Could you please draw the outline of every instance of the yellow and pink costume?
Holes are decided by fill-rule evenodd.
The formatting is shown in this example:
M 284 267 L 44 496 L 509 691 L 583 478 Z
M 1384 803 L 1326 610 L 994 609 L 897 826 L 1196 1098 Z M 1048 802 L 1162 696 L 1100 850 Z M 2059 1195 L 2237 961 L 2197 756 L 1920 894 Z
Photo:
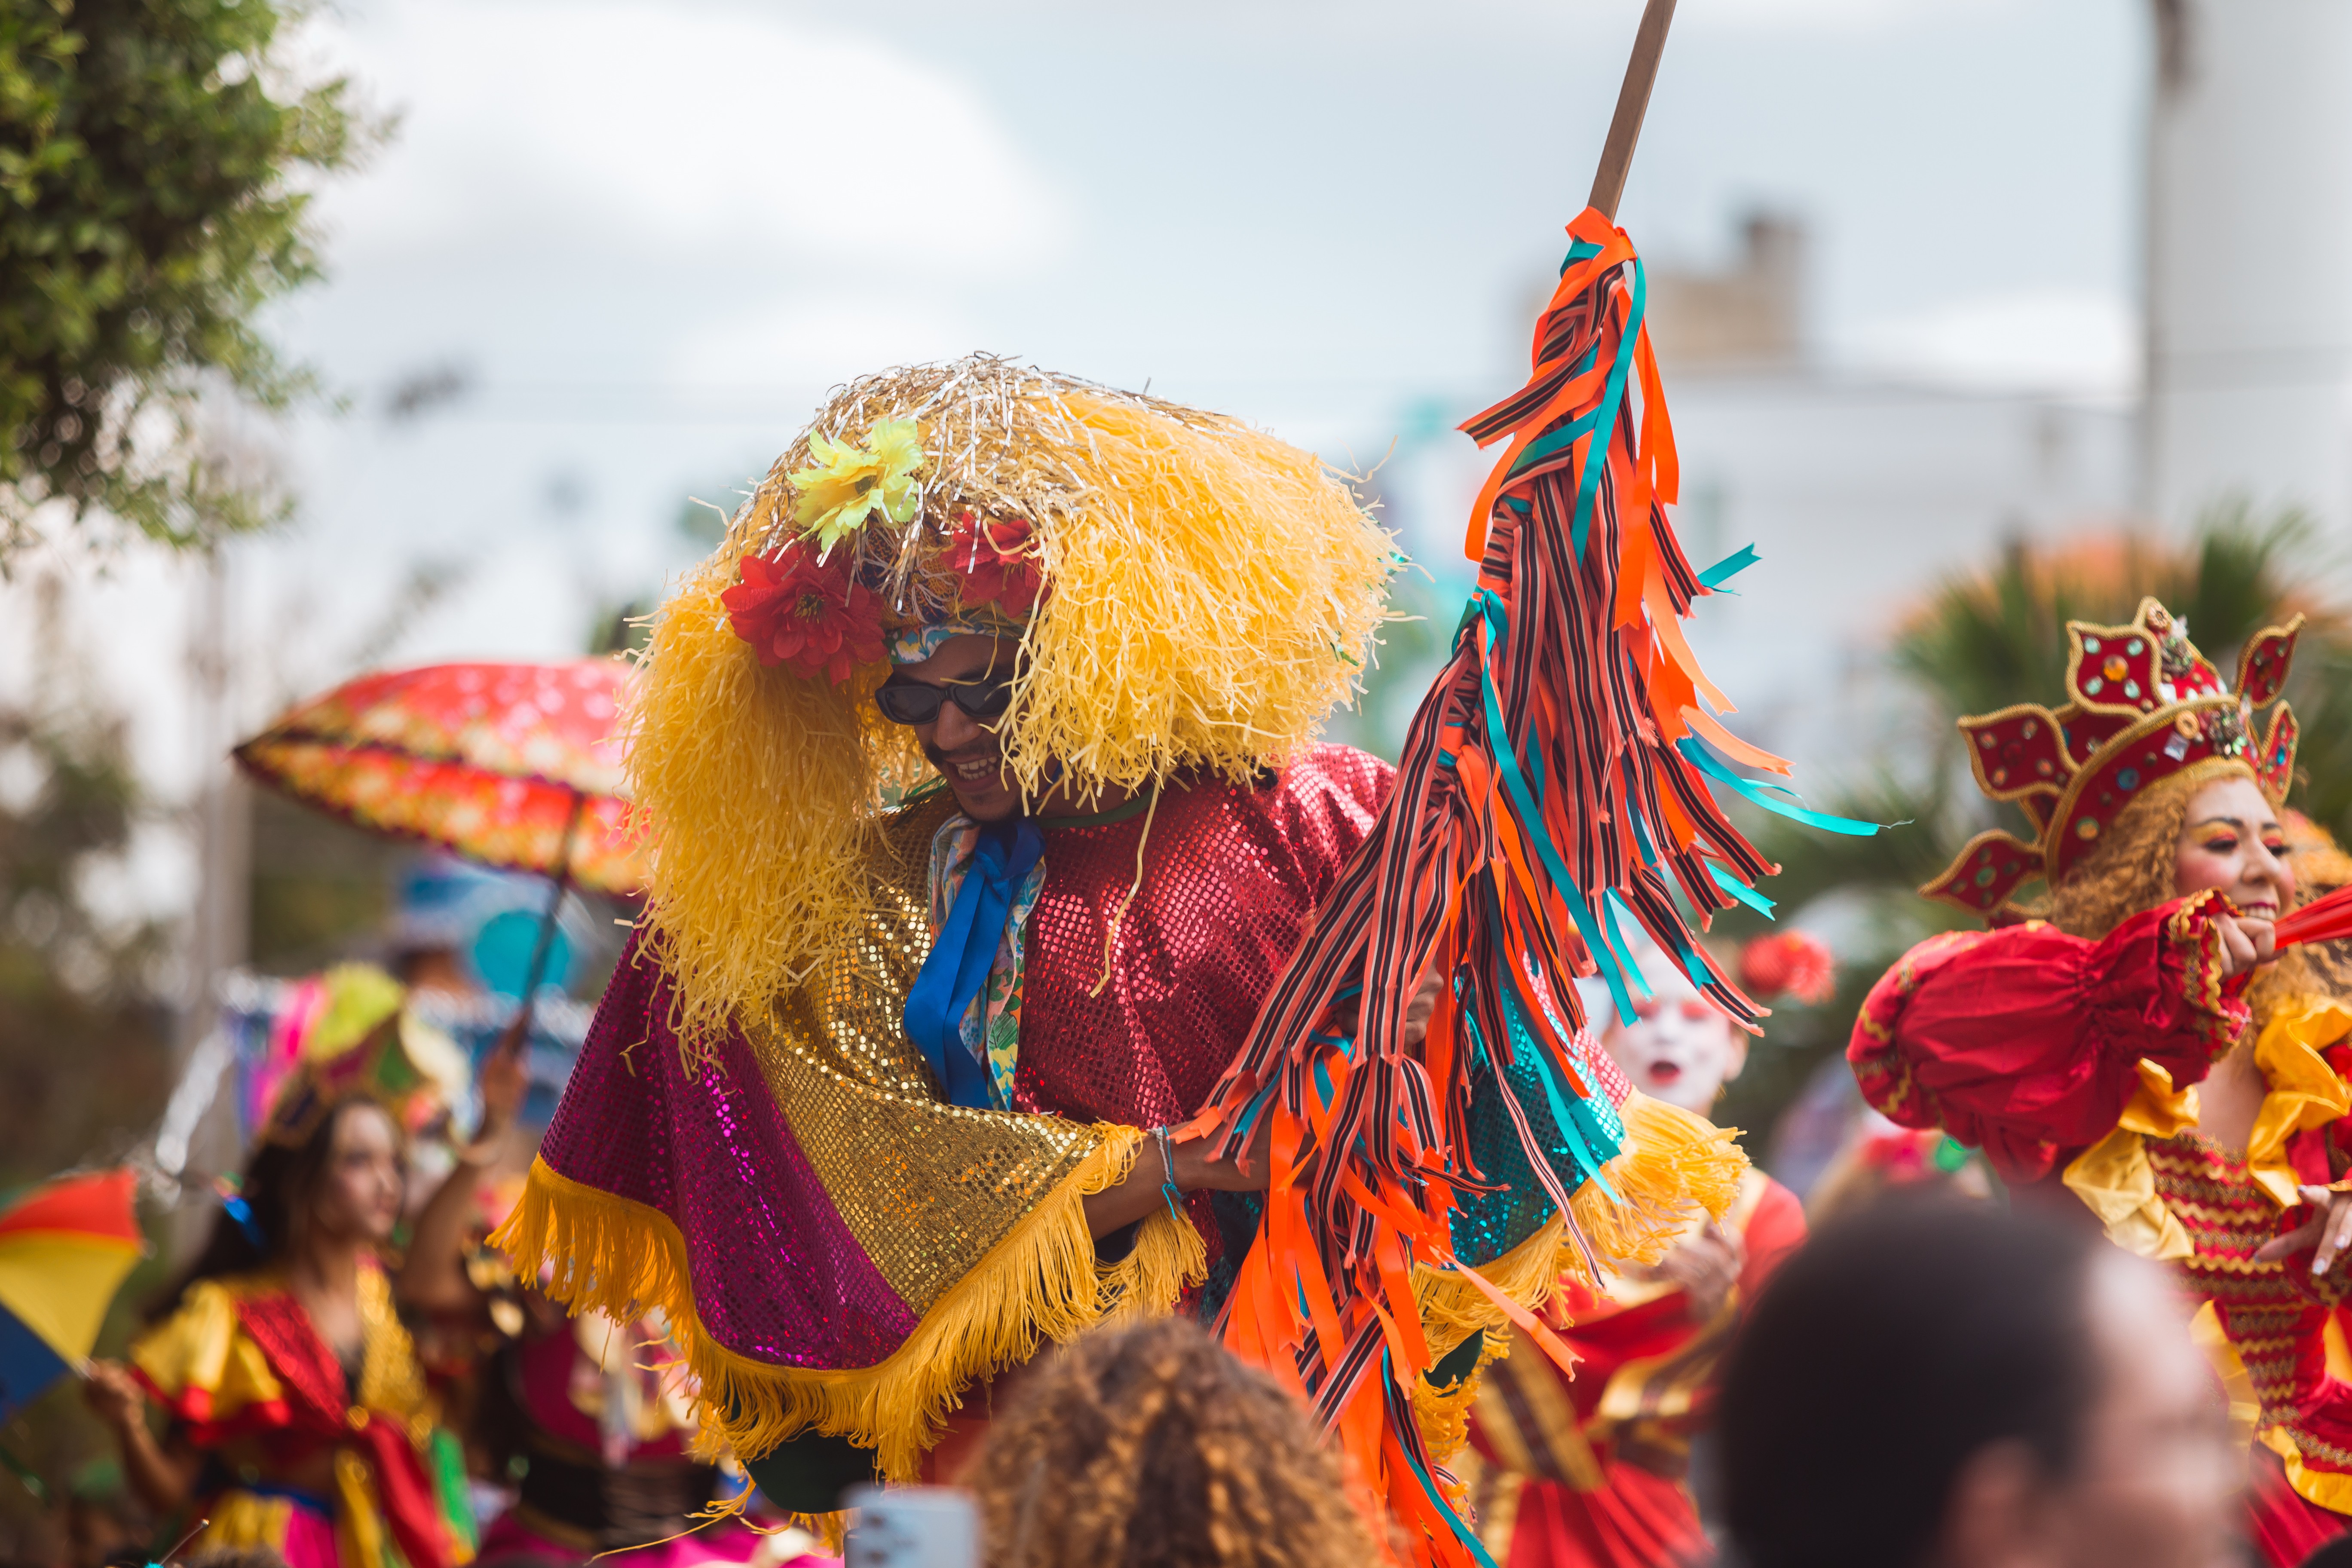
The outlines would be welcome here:
M 354 1365 L 341 1364 L 280 1275 L 268 1272 L 196 1281 L 172 1314 L 136 1341 L 130 1356 L 136 1373 L 206 1462 L 198 1482 L 198 1514 L 209 1520 L 198 1548 L 269 1546 L 297 1568 L 451 1568 L 468 1560 L 464 1526 L 443 1503 L 456 1498 L 462 1478 L 436 1476 L 427 1448 L 435 1417 L 409 1336 L 397 1319 L 383 1272 L 371 1262 L 362 1268 L 359 1300 L 364 1330 L 362 1352 Z

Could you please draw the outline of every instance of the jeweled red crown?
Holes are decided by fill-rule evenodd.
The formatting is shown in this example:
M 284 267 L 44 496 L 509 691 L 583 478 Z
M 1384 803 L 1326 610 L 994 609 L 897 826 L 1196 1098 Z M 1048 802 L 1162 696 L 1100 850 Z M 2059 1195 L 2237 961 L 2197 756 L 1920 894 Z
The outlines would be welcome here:
M 2223 684 L 2218 670 L 2188 641 L 2187 627 L 2153 597 L 2144 599 L 2132 623 L 2119 627 L 2069 622 L 2068 704 L 2055 710 L 2028 703 L 1959 721 L 1977 780 L 1988 796 L 2019 804 L 2040 833 L 2035 845 L 1997 829 L 1973 838 L 1948 869 L 1920 891 L 1975 914 L 1990 916 L 2024 882 L 2040 877 L 2054 884 L 2082 862 L 2138 793 L 2167 777 L 2213 760 L 2242 762 L 2273 803 L 2283 803 L 2291 781 L 2297 731 L 2290 708 L 2279 702 L 2257 744 L 2252 710 L 2276 700 L 2284 685 L 2303 616 L 2255 635 L 2243 648 L 2234 693 Z

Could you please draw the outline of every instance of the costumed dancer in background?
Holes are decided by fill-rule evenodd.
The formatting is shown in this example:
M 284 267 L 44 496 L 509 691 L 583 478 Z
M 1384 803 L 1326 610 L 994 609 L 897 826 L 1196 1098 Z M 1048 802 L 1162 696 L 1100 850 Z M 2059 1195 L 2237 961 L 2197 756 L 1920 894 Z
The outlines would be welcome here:
M 471 1375 L 470 1431 L 476 1455 L 490 1475 L 519 1477 L 516 1500 L 487 1526 L 476 1561 L 480 1568 L 583 1563 L 602 1552 L 626 1551 L 635 1568 L 694 1568 L 695 1564 L 751 1562 L 763 1537 L 736 1519 L 706 1525 L 696 1517 L 726 1490 L 719 1467 L 688 1456 L 697 1429 L 663 1324 L 653 1320 L 622 1323 L 592 1312 L 572 1320 L 532 1286 L 495 1292 L 480 1279 L 482 1185 L 523 1104 L 530 1079 L 521 1049 L 509 1045 L 487 1059 L 478 1084 L 483 1116 L 475 1138 L 420 1213 L 396 1285 L 403 1306 L 429 1315 L 446 1331 L 494 1346 Z
M 1496 1563 L 1514 1568 L 1658 1568 L 1711 1560 L 1712 1551 L 1687 1486 L 1690 1436 L 1708 1421 L 1715 1373 L 1744 1305 L 1806 1235 L 1802 1205 L 1784 1185 L 1751 1167 L 1722 1219 L 1694 1215 L 1687 1231 L 1655 1265 L 1630 1265 L 1592 1285 L 1565 1278 L 1548 1316 L 1579 1361 L 1571 1379 L 1531 1344 L 1514 1342 L 1510 1356 L 1489 1369 L 1472 1415 L 1471 1440 L 1484 1464 L 1471 1487 L 1482 1536 Z M 1651 992 L 1627 1024 L 1608 1012 L 1607 994 L 1586 999 L 1602 1019 L 1601 1044 L 1638 1090 L 1700 1116 L 1710 1116 L 1726 1085 L 1745 1068 L 1749 1038 L 1652 944 L 1638 944 L 1633 953 Z M 1829 957 L 1811 938 L 1798 938 L 1822 964 Z M 1749 979 L 1750 995 L 1767 1001 L 1774 993 Z
M 428 1076 L 405 1040 L 398 986 L 376 971 L 331 971 L 294 1070 L 279 1087 L 256 1151 L 197 1260 L 176 1284 L 160 1319 L 132 1343 L 129 1366 L 97 1363 L 89 1386 L 91 1403 L 116 1433 L 131 1485 L 159 1514 L 200 1516 L 210 1521 L 192 1550 L 269 1547 L 293 1568 L 451 1568 L 470 1559 L 471 1522 L 455 1447 L 436 1441 L 436 1415 L 380 1258 L 403 1211 L 408 1126 L 441 1113 L 448 1088 Z M 169 1424 L 159 1438 L 144 1417 L 148 1399 L 161 1404 Z
M 2328 1373 L 2323 1330 L 2347 1287 L 2344 1243 L 2352 1227 L 2352 1194 L 2331 1191 L 2352 1167 L 2351 1013 L 2294 948 L 2273 960 L 2273 921 L 2298 900 L 2280 814 L 2292 775 L 2296 728 L 2284 703 L 2259 730 L 2253 714 L 2283 689 L 2299 621 L 2249 640 L 2232 692 L 2166 609 L 2150 598 L 2126 626 L 2071 623 L 2066 707 L 2018 706 L 1960 722 L 1980 786 L 2023 807 L 2038 834 L 2030 845 L 2002 831 L 1980 835 L 1925 892 L 1993 921 L 1994 930 L 1942 934 L 1914 948 L 1872 989 L 1847 1053 L 1866 1099 L 1893 1121 L 1979 1147 L 2016 1194 L 2086 1207 L 2117 1244 L 2176 1265 L 2256 1436 L 2252 1531 L 2268 1562 L 2289 1565 L 2352 1522 L 2352 1390 Z M 2050 888 L 2041 919 L 2021 920 L 2010 895 L 2036 876 Z
M 1221 416 L 982 358 L 866 378 L 836 395 L 734 520 L 726 543 L 661 610 L 635 694 L 627 765 L 649 835 L 650 897 L 501 1245 L 557 1299 L 625 1319 L 659 1309 L 699 1384 L 705 1417 L 782 1507 L 830 1509 L 844 1480 L 952 1475 L 956 1455 L 933 1449 L 966 1390 L 1120 1309 L 1219 1314 L 1257 1234 L 1273 1118 L 1239 1151 L 1172 1135 L 1226 1075 L 1307 924 L 1374 824 L 1391 770 L 1311 736 L 1356 682 L 1396 552 L 1316 458 Z M 1695 1193 L 1722 1209 L 1741 1161 L 1706 1124 L 1621 1091 L 1591 1126 L 1568 1121 L 1561 1089 L 1528 1086 L 1563 1112 L 1543 1181 L 1582 1192 L 1599 1142 L 1615 1185 L 1583 1201 L 1644 1239 L 1677 1224 Z M 1529 1299 L 1549 1291 L 1566 1240 L 1537 1179 L 1490 1142 L 1500 1182 L 1480 1222 L 1532 1245 L 1510 1277 Z M 1388 1026 L 1417 1041 L 1439 984 L 1410 975 Z M 1478 1095 L 1483 1128 L 1519 1149 L 1489 1074 Z M 1476 1331 L 1468 1285 L 1435 1290 Z M 1381 1347 L 1378 1335 L 1350 1355 L 1349 1389 Z

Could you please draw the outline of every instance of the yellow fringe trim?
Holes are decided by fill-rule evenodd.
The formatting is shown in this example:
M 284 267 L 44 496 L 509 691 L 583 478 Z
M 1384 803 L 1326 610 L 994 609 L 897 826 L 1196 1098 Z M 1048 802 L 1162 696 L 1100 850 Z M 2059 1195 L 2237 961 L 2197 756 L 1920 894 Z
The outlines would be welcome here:
M 648 1206 L 575 1183 L 535 1159 L 520 1205 L 492 1238 L 526 1280 L 551 1267 L 550 1294 L 574 1311 L 593 1309 L 626 1321 L 656 1309 L 663 1313 L 700 1389 L 706 1439 L 756 1458 L 810 1428 L 876 1449 L 882 1472 L 892 1481 L 911 1481 L 967 1384 L 1033 1357 L 1042 1340 L 1066 1341 L 1116 1311 L 1166 1312 L 1181 1285 L 1205 1279 L 1205 1251 L 1196 1232 L 1161 1214 L 1142 1226 L 1134 1253 L 1113 1268 L 1097 1266 L 1081 1201 L 1122 1181 L 1145 1134 L 1135 1129 L 1104 1124 L 1099 1146 L 926 1312 L 899 1350 L 874 1367 L 822 1371 L 781 1367 L 732 1352 L 709 1336 L 695 1307 L 684 1238 L 669 1218 Z
M 1468 1441 L 1468 1418 L 1480 1391 L 1483 1371 L 1508 1353 L 1509 1340 L 1501 1334 L 1488 1334 L 1470 1372 L 1459 1380 L 1442 1388 L 1432 1385 L 1425 1376 L 1412 1380 L 1412 1399 L 1415 1418 L 1431 1460 L 1439 1466 L 1450 1468 Z
M 1695 1205 L 1719 1220 L 1735 1204 L 1749 1161 L 1735 1142 L 1737 1130 L 1719 1128 L 1698 1116 L 1633 1091 L 1620 1110 L 1628 1134 L 1620 1153 L 1602 1168 L 1602 1182 L 1588 1182 L 1570 1197 L 1570 1215 L 1601 1266 L 1657 1262 L 1688 1227 Z M 1570 1241 L 1557 1215 L 1543 1228 L 1479 1273 L 1514 1301 L 1539 1312 L 1565 1273 L 1598 1289 L 1582 1252 Z M 1433 1356 L 1440 1359 L 1477 1330 L 1500 1330 L 1507 1320 L 1484 1295 L 1452 1272 L 1415 1268 L 1415 1291 Z

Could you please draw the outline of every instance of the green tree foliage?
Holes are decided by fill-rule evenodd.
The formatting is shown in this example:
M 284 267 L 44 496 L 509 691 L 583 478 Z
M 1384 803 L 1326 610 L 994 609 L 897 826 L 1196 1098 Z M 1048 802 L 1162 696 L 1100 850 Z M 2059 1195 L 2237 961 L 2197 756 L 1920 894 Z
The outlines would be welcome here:
M 268 523 L 284 509 L 266 486 L 207 452 L 196 418 L 208 397 L 279 410 L 315 389 L 310 375 L 282 362 L 254 326 L 260 307 L 320 274 L 307 205 L 319 175 L 345 167 L 374 131 L 348 107 L 346 80 L 293 81 L 278 54 L 289 10 L 277 0 L 19 0 L 0 9 L 0 567 L 47 527 L 106 513 L 175 547 Z
M 1974 784 L 1955 721 L 2018 702 L 2062 703 L 2069 618 L 2119 625 L 2151 594 L 2183 618 L 2198 648 L 2234 682 L 2238 653 L 2249 636 L 2301 612 L 2307 617 L 2287 693 L 2303 728 L 2294 805 L 2345 841 L 2352 841 L 2352 612 L 2319 586 L 2325 551 L 2312 520 L 2294 510 L 2260 519 L 2241 504 L 2207 513 L 2185 544 L 2134 536 L 2101 537 L 2053 549 L 2014 543 L 1987 570 L 1947 580 L 1901 624 L 1888 655 L 1919 700 L 1925 746 L 1870 759 L 1857 782 L 1811 803 L 1845 815 L 1902 826 L 1866 839 L 1827 835 L 1758 813 L 1742 819 L 1759 848 L 1783 869 L 1764 889 L 1787 915 L 1832 900 L 1848 918 L 1839 924 L 1864 939 L 1841 953 L 1839 996 L 1827 1007 L 1777 1010 L 1748 1071 L 1726 1097 L 1725 1121 L 1765 1130 L 1828 1054 L 1842 1049 L 1867 985 L 1911 943 L 1966 918 L 1916 895 L 1976 833 L 1997 826 L 2032 837 L 2021 810 L 1988 802 Z M 1718 918 L 1718 930 L 1742 939 L 1768 927 L 1742 910 Z

